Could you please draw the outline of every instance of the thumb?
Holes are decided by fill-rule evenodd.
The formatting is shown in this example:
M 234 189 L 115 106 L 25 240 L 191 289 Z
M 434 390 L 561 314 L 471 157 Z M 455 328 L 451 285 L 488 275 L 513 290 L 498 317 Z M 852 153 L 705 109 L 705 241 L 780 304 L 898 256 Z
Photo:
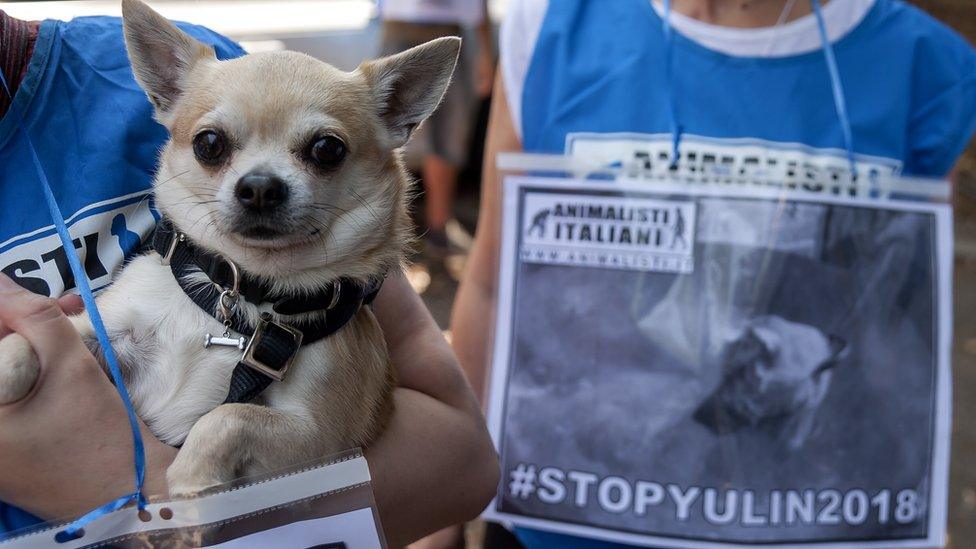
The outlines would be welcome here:
M 84 311 L 85 307 L 81 296 L 74 294 L 64 294 L 57 301 L 59 306 L 64 313 L 69 316 L 78 314 Z
M 79 335 L 62 311 L 56 300 L 34 294 L 22 288 L 7 277 L 0 273 L 0 321 L 9 329 L 18 333 L 28 340 L 43 364 L 64 353 L 66 343 L 76 340 L 80 343 Z

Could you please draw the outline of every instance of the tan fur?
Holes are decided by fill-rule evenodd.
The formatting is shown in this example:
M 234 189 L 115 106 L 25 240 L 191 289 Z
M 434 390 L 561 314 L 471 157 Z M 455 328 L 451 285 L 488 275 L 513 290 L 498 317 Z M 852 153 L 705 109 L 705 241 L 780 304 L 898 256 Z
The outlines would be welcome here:
M 211 50 L 184 34 L 138 0 L 122 0 L 126 39 L 135 74 L 172 137 L 162 151 L 155 186 L 156 205 L 192 242 L 237 264 L 242 270 L 288 292 L 312 291 L 341 277 L 367 281 L 401 269 L 411 237 L 407 203 L 409 182 L 398 151 L 415 127 L 437 106 L 448 84 L 459 49 L 458 39 L 441 39 L 396 56 L 366 63 L 351 74 L 295 52 L 260 53 L 218 63 Z M 303 346 L 285 380 L 271 384 L 252 404 L 222 404 L 241 351 L 227 347 L 203 348 L 203 334 L 220 334 L 224 327 L 208 312 L 200 310 L 187 296 L 157 254 L 135 258 L 97 299 L 137 412 L 159 439 L 182 448 L 167 474 L 172 494 L 191 493 L 245 475 L 266 473 L 370 442 L 382 431 L 392 412 L 395 378 L 381 330 L 370 308 L 362 308 L 344 328 L 326 339 Z M 274 174 L 288 186 L 288 206 L 275 211 L 278 234 L 264 238 L 248 236 L 233 223 L 252 215 L 233 194 L 243 175 L 257 171 Z M 0 402 L 14 401 L 28 393 L 37 375 L 36 358 L 24 339 L 7 337 L 0 345 Z M 216 167 L 195 158 L 192 139 L 201 131 L 216 129 L 228 137 L 232 153 Z M 306 144 L 326 134 L 342 139 L 348 151 L 342 164 L 327 170 L 309 163 Z M 261 313 L 271 313 L 281 322 L 296 322 L 316 313 L 286 317 L 274 314 L 269 305 L 255 306 L 241 299 L 237 310 L 254 325 Z M 85 341 L 95 346 L 92 328 L 85 315 L 71 319 Z M 192 283 L 211 284 L 202 274 L 194 274 Z

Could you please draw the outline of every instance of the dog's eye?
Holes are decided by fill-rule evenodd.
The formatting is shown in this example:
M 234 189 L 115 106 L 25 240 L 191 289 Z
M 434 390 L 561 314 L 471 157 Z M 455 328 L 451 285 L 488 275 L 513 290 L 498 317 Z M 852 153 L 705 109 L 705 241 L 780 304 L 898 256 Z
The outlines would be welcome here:
M 309 147 L 308 154 L 310 160 L 319 167 L 326 169 L 333 168 L 339 165 L 346 155 L 346 146 L 339 138 L 332 136 L 326 136 L 314 139 Z
M 193 140 L 193 147 L 194 153 L 197 159 L 204 164 L 213 165 L 218 163 L 223 159 L 227 149 L 225 138 L 219 133 L 213 130 L 203 130 L 196 135 Z

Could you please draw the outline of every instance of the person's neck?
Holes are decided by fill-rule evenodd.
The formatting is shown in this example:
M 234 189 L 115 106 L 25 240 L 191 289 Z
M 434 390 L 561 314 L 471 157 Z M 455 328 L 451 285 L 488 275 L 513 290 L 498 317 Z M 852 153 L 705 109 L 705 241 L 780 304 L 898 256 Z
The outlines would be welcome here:
M 784 9 L 789 0 L 672 0 L 672 8 L 675 12 L 706 23 L 721 26 L 737 28 L 755 28 L 768 27 L 777 24 Z M 812 12 L 811 0 L 797 0 L 786 20 L 791 21 L 807 15 Z M 828 0 L 821 0 L 821 4 L 826 4 Z

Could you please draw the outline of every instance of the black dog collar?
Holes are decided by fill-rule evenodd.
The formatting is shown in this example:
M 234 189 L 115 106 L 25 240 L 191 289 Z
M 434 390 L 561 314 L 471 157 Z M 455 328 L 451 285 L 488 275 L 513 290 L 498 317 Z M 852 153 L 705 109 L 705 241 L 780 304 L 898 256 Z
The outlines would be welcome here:
M 204 345 L 233 345 L 245 352 L 234 370 L 226 403 L 250 402 L 273 381 L 282 379 L 301 347 L 332 335 L 352 319 L 362 306 L 370 304 L 380 290 L 382 277 L 366 283 L 345 278 L 339 279 L 313 292 L 287 295 L 274 291 L 266 282 L 241 272 L 227 259 L 197 247 L 164 218 L 158 224 L 153 237 L 153 248 L 160 254 L 163 264 L 168 264 L 176 280 L 187 296 L 200 308 L 224 323 L 228 331 L 232 330 L 244 336 L 239 338 L 216 338 L 207 333 Z M 312 320 L 289 322 L 276 321 L 266 312 L 256 326 L 250 325 L 235 309 L 233 301 L 239 296 L 256 305 L 268 302 L 279 316 L 318 312 Z M 213 285 L 192 284 L 190 275 L 201 271 L 212 281 Z

